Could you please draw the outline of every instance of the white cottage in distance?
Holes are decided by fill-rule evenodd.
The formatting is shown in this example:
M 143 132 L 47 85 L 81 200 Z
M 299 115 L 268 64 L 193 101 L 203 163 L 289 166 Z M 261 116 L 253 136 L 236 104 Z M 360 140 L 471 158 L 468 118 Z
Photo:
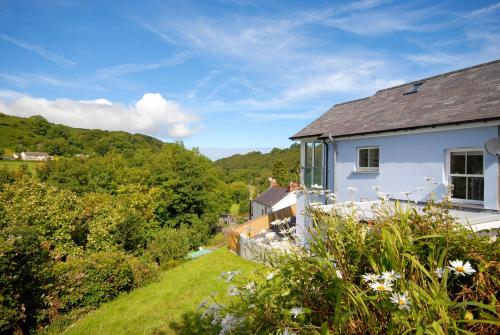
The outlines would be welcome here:
M 500 203 L 499 156 L 485 151 L 485 142 L 500 135 L 500 60 L 491 62 L 423 79 L 378 91 L 373 96 L 336 105 L 290 138 L 301 142 L 301 184 L 307 187 L 316 184 L 334 193 L 338 202 L 376 200 L 378 191 L 389 195 L 391 199 L 425 202 L 434 192 L 440 199 L 452 185 L 452 201 L 455 207 L 497 211 Z M 298 214 L 305 202 L 297 199 Z M 297 222 L 299 226 L 302 219 L 298 217 Z
M 280 187 L 274 178 L 270 178 L 270 187 L 265 191 L 256 197 L 251 203 L 251 208 L 250 219 L 252 220 L 256 218 L 279 210 L 296 204 L 296 195 L 294 191 L 298 188 L 298 184 L 292 182 L 286 187 Z

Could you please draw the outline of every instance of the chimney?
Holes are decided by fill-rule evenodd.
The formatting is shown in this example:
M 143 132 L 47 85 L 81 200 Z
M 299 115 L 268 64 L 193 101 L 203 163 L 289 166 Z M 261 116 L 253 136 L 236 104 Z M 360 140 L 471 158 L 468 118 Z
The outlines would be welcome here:
M 278 186 L 276 179 L 275 179 L 271 177 L 268 178 L 269 184 L 269 188 L 276 187 Z
M 299 184 L 294 182 L 290 182 L 290 184 L 288 186 L 288 192 L 292 192 L 298 189 L 299 188 Z

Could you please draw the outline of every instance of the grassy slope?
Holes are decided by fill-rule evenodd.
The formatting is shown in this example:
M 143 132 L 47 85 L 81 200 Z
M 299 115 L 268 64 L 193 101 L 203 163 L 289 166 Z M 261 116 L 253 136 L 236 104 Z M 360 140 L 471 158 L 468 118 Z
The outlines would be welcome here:
M 227 288 L 229 284 L 219 279 L 220 272 L 240 269 L 244 273 L 261 266 L 244 260 L 233 254 L 224 247 L 214 252 L 183 264 L 163 274 L 161 281 L 133 291 L 129 294 L 121 296 L 115 300 L 104 305 L 67 329 L 64 334 L 164 334 L 172 334 L 176 333 L 170 327 L 171 322 L 179 322 L 183 314 L 195 311 L 200 303 L 213 292 L 215 292 L 219 302 L 226 297 Z
M 5 168 L 10 171 L 14 171 L 20 169 L 23 165 L 27 165 L 28 169 L 28 171 L 32 172 L 36 172 L 36 167 L 40 165 L 45 164 L 44 162 L 21 161 L 4 161 L 0 160 L 0 169 Z

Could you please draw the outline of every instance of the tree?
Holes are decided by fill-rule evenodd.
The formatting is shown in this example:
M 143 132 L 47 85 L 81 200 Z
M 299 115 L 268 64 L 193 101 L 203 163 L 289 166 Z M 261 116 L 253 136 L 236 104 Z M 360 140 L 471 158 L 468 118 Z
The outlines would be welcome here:
M 284 165 L 283 161 L 279 160 L 278 160 L 274 162 L 272 170 L 272 177 L 277 181 L 279 185 L 284 186 L 288 184 L 290 180 L 290 176 Z
M 43 117 L 39 115 L 38 115 L 28 118 L 30 125 L 31 130 L 35 133 L 39 135 L 46 135 L 48 131 L 50 128 L 50 123 Z

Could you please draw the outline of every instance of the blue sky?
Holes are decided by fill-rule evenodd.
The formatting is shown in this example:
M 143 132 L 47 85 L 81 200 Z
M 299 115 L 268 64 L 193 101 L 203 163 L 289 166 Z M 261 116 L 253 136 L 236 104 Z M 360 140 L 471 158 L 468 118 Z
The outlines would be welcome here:
M 500 58 L 500 1 L 387 1 L 369 0 L 352 2 L 332 1 L 257 1 L 235 0 L 201 1 L 85 1 L 74 0 L 0 1 L 0 112 L 24 116 L 42 114 L 51 121 L 75 126 L 146 133 L 168 141 L 182 139 L 186 145 L 200 147 L 213 157 L 254 148 L 288 147 L 291 143 L 288 138 L 336 103 L 370 95 L 380 89 L 427 76 Z

